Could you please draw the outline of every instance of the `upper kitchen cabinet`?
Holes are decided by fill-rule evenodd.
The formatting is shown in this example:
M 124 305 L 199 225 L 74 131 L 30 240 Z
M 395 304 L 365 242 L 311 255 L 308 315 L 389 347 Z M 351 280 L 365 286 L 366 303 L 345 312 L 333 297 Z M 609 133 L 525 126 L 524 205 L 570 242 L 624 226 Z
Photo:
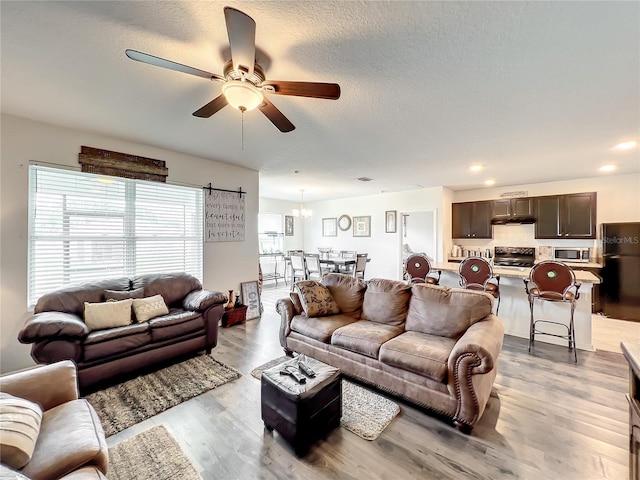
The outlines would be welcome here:
M 492 205 L 492 201 L 481 201 L 477 202 L 452 203 L 452 238 L 471 238 L 488 239 L 492 238 L 492 228 L 491 223 Z
M 534 197 L 534 208 L 536 217 L 535 238 L 544 239 L 596 239 L 596 192 L 574 194 Z
M 523 198 L 513 198 L 494 200 L 492 202 L 492 218 L 493 223 L 497 223 L 515 221 L 522 219 L 529 220 L 529 223 L 533 223 L 534 211 L 533 199 L 525 197 Z

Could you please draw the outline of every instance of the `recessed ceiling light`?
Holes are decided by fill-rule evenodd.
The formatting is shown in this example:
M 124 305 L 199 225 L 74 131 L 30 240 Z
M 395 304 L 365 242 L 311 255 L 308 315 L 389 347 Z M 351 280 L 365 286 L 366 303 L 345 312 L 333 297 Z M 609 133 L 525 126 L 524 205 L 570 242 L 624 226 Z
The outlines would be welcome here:
M 495 180 L 493 180 L 489 179 L 489 180 L 484 181 L 485 185 L 490 186 L 495 184 Z
M 364 177 L 359 177 L 356 179 L 362 182 L 368 182 L 372 181 L 372 178 L 367 177 L 363 176 Z
M 606 165 L 604 165 L 599 168 L 600 171 L 605 172 L 610 172 L 615 170 L 617 166 L 610 164 Z
M 470 168 L 471 171 L 476 172 L 480 171 L 483 167 L 482 165 L 476 164 L 475 165 L 471 165 Z
M 638 143 L 635 141 L 626 141 L 628 142 L 623 142 L 618 144 L 613 148 L 616 150 L 628 150 L 637 147 Z

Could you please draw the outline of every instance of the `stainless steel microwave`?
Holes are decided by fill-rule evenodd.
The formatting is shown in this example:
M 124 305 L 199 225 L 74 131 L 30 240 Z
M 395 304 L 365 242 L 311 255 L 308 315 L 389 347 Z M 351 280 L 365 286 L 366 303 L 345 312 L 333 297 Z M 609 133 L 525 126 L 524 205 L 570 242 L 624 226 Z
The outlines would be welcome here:
M 590 258 L 590 248 L 576 248 L 554 247 L 553 252 L 553 256 L 554 260 L 565 262 L 574 262 L 585 263 L 589 262 Z

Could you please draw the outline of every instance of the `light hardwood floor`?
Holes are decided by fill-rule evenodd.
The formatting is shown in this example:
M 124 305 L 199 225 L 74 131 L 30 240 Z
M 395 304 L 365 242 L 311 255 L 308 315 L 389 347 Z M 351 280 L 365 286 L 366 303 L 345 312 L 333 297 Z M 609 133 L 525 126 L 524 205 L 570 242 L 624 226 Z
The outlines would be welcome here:
M 367 441 L 341 428 L 334 430 L 325 441 L 316 444 L 305 458 L 297 459 L 278 434 L 265 431 L 260 416 L 260 382 L 249 375 L 253 368 L 282 354 L 278 339 L 279 316 L 275 311 L 275 301 L 288 294 L 288 289 L 265 286 L 262 298 L 265 310 L 262 319 L 220 330 L 218 346 L 213 351 L 213 357 L 236 368 L 243 374 L 241 378 L 182 404 L 109 438 L 110 446 L 157 424 L 165 424 L 205 479 L 391 479 L 520 479 L 543 480 L 626 479 L 628 474 L 628 412 L 625 397 L 628 387 L 627 366 L 621 354 L 603 349 L 592 352 L 579 352 L 578 365 L 574 364 L 566 348 L 538 343 L 535 353 L 528 354 L 526 340 L 506 336 L 493 393 L 483 417 L 470 436 L 465 435 L 420 409 L 400 401 L 401 412 L 376 441 Z

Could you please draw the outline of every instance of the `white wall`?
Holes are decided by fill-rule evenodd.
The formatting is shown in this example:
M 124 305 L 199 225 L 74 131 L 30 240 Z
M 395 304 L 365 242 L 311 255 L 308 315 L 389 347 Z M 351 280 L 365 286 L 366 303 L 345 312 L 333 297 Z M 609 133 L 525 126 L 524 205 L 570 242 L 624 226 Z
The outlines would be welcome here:
M 211 181 L 214 187 L 235 189 L 241 186 L 246 192 L 246 223 L 245 242 L 204 243 L 204 288 L 226 292 L 230 289 L 238 290 L 241 282 L 258 279 L 257 219 L 259 191 L 259 172 L 205 159 L 117 139 L 94 133 L 60 127 L 3 114 L 1 120 L 0 212 L 1 216 L 0 251 L 0 371 L 4 372 L 34 364 L 29 355 L 30 346 L 18 344 L 17 334 L 30 313 L 27 309 L 28 166 L 31 161 L 78 167 L 78 155 L 82 145 L 154 158 L 166 161 L 169 171 L 168 182 L 191 185 L 205 185 Z
M 401 275 L 400 261 L 402 240 L 401 242 L 402 229 L 400 228 L 401 212 L 407 213 L 432 210 L 436 212 L 437 219 L 436 260 L 442 261 L 443 249 L 443 205 L 442 201 L 443 191 L 442 187 L 436 187 L 404 192 L 390 193 L 328 201 L 308 203 L 304 206 L 313 210 L 312 218 L 304 220 L 304 250 L 317 253 L 317 247 L 331 247 L 335 250 L 354 250 L 360 253 L 368 253 L 371 260 L 366 266 L 365 278 L 379 278 L 400 279 Z M 322 218 L 338 218 L 344 214 L 352 216 L 371 216 L 371 237 L 353 237 L 352 228 L 347 231 L 338 230 L 337 237 L 322 237 Z M 398 227 L 396 233 L 385 233 L 385 214 L 386 210 L 396 210 L 398 214 Z
M 628 174 L 626 175 L 604 175 L 596 177 L 564 181 L 491 188 L 454 192 L 452 202 L 459 202 L 498 199 L 503 192 L 526 191 L 529 197 L 548 195 L 587 192 L 597 192 L 597 223 L 626 222 L 640 222 L 640 174 Z M 498 246 L 527 246 L 531 247 L 548 246 L 571 246 L 592 248 L 592 256 L 597 257 L 600 247 L 598 240 L 570 240 L 534 239 L 534 225 L 495 225 L 493 229 L 493 240 L 455 239 L 456 243 L 469 248 L 478 247 L 483 249 Z M 445 235 L 450 237 L 451 231 L 450 226 Z

